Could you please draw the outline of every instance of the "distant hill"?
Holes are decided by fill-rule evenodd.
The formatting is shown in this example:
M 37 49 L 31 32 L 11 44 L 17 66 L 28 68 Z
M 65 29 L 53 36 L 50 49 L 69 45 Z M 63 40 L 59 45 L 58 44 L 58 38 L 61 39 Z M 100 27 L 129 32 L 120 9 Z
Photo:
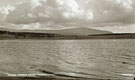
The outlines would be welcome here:
M 55 30 L 15 30 L 7 29 L 5 30 L 4 28 L 0 30 L 0 39 L 51 39 L 55 40 L 62 39 L 69 39 L 67 40 L 72 39 L 135 39 L 135 33 L 124 33 L 120 34 L 118 33 L 113 34 L 110 32 L 106 31 L 102 31 L 93 29 L 85 28 L 75 28 L 71 29 Z
M 68 35 L 88 35 L 101 34 L 112 34 L 112 32 L 107 31 L 103 31 L 89 28 L 71 28 L 73 29 L 69 29 L 55 30 L 20 30 L 16 32 L 32 32 L 45 33 L 51 33 L 55 34 Z

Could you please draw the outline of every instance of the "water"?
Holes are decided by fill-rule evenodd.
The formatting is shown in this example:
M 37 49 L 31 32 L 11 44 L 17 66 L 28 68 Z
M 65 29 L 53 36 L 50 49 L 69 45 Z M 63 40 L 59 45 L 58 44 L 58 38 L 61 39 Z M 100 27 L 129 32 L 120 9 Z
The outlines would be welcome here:
M 0 43 L 0 74 L 2 75 L 7 73 L 16 74 L 27 74 L 32 73 L 30 74 L 49 73 L 62 74 L 70 76 L 88 78 L 109 79 L 119 79 L 126 80 L 131 79 L 134 77 L 135 71 L 135 40 L 133 39 L 123 39 L 125 40 L 115 39 L 117 40 L 112 39 L 106 40 L 101 39 L 99 40 L 1 40 Z

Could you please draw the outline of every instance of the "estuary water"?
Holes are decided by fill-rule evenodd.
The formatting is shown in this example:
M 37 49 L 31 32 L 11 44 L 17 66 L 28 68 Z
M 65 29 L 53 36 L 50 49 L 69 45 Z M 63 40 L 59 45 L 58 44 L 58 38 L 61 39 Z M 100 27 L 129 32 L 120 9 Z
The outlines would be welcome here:
M 15 74 L 38 74 L 42 73 L 51 74 L 55 74 L 64 75 L 72 77 L 92 78 L 99 79 L 116 79 L 127 80 L 131 79 L 132 80 L 135 75 L 135 39 L 101 39 L 93 40 L 95 39 L 89 40 L 25 40 L 21 39 L 23 40 L 0 40 L 0 75 L 2 76 L 8 74 L 6 73 Z

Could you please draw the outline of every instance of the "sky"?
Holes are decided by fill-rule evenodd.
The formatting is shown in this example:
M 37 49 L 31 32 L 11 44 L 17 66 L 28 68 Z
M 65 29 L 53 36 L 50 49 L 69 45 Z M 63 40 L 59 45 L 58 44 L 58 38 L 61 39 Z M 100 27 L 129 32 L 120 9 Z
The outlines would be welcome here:
M 97 29 L 101 30 L 105 30 L 110 31 L 116 33 L 135 33 L 135 0 L 0 0 L 0 27 L 2 28 L 6 28 L 20 30 L 24 29 L 33 30 L 52 30 L 61 29 L 74 28 L 85 27 Z

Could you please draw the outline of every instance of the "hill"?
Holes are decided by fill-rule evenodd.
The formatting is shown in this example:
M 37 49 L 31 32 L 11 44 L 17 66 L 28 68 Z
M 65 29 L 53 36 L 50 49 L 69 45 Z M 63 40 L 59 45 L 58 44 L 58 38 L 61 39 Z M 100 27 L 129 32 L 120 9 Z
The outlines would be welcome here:
M 101 34 L 113 34 L 111 32 L 107 31 L 103 31 L 89 28 L 71 28 L 73 29 L 68 29 L 54 30 L 19 30 L 19 32 L 32 32 L 45 33 L 51 33 L 55 34 L 68 35 L 88 35 Z

